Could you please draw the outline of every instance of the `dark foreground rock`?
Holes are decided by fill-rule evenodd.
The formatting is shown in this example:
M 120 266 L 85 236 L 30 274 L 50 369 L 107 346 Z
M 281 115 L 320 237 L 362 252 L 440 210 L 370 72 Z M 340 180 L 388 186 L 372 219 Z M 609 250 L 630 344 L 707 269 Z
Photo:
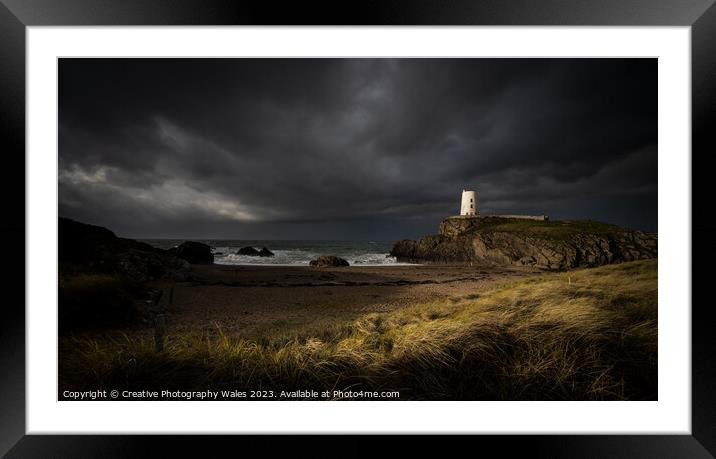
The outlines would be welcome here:
M 269 249 L 265 247 L 261 247 L 263 248 L 259 251 L 258 256 L 263 257 L 273 257 L 274 255 L 274 253 L 269 250 Z
M 315 267 L 342 267 L 349 266 L 348 261 L 339 257 L 333 256 L 320 256 L 316 259 L 310 261 L 309 265 Z
M 58 254 L 59 262 L 58 311 L 59 327 L 61 332 L 80 329 L 96 329 L 105 327 L 132 326 L 151 320 L 152 309 L 157 305 L 161 292 L 148 286 L 145 282 L 157 279 L 170 279 L 180 281 L 189 279 L 189 263 L 171 253 L 137 241 L 118 237 L 109 229 L 60 218 L 58 224 Z
M 657 257 L 657 234 L 631 230 L 608 224 L 590 221 L 535 221 L 482 217 L 468 218 L 448 218 L 441 223 L 439 229 L 440 234 L 427 236 L 417 240 L 403 240 L 395 243 L 391 252 L 399 261 L 417 262 L 472 263 L 490 265 L 528 265 L 553 270 L 561 270 L 584 266 L 594 266 Z
M 189 266 L 186 261 L 168 252 L 135 240 L 117 237 L 112 231 L 102 227 L 82 223 L 61 217 L 58 222 L 58 256 L 60 265 L 77 270 L 108 274 L 116 274 L 137 282 L 143 282 L 154 279 L 167 278 L 184 281 L 188 276 Z
M 214 256 L 209 245 L 192 241 L 186 241 L 176 247 L 169 249 L 169 252 L 186 261 L 192 264 L 212 264 L 214 260 Z

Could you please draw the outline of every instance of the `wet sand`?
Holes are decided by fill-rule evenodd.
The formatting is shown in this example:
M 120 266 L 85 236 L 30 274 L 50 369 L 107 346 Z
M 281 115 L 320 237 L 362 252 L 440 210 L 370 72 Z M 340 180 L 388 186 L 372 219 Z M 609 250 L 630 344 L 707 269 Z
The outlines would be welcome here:
M 436 265 L 385 266 L 330 268 L 263 266 L 248 266 L 194 265 L 192 269 L 192 281 L 179 283 L 155 282 L 154 286 L 164 290 L 162 301 L 170 314 L 171 330 L 176 333 L 201 331 L 210 335 L 216 334 L 219 326 L 226 335 L 251 337 L 265 328 L 284 328 L 333 319 L 349 320 L 370 313 L 391 311 L 402 307 L 442 300 L 456 300 L 472 295 L 476 295 L 497 283 L 519 277 L 537 274 L 542 272 L 533 268 L 506 268 Z

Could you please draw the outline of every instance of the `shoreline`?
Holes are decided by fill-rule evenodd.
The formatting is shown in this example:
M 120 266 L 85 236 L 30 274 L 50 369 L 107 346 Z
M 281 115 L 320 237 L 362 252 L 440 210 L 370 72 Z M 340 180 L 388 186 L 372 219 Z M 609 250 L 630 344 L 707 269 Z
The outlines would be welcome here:
M 302 264 L 292 264 L 270 263 L 220 263 L 214 262 L 211 266 L 227 266 L 264 267 L 310 267 L 309 262 Z M 426 263 L 416 263 L 397 262 L 393 263 L 371 264 L 353 264 L 346 267 L 342 267 L 342 269 L 350 268 L 371 267 L 380 267 L 403 266 L 419 266 L 428 264 Z
M 307 266 L 243 265 L 191 265 L 191 280 L 184 282 L 162 280 L 152 281 L 148 285 L 166 292 L 161 301 L 171 317 L 170 329 L 177 331 L 199 331 L 212 336 L 219 333 L 250 338 L 264 330 L 302 326 L 318 320 L 351 320 L 366 314 L 388 312 L 420 304 L 456 301 L 464 297 L 479 295 L 491 286 L 514 279 L 541 274 L 539 269 L 515 267 L 505 268 L 454 265 L 396 265 L 320 268 Z

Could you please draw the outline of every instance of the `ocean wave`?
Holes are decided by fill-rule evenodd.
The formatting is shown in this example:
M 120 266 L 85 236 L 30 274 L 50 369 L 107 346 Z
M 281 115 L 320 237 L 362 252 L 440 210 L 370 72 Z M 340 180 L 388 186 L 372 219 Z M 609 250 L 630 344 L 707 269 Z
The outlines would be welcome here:
M 260 257 L 241 255 L 236 255 L 236 247 L 216 247 L 214 251 L 215 255 L 214 263 L 224 265 L 269 265 L 308 266 L 310 261 L 315 259 L 321 255 L 329 255 L 326 253 L 319 253 L 314 251 L 300 250 L 272 250 L 274 257 Z M 347 260 L 350 265 L 365 266 L 394 265 L 398 264 L 395 258 L 386 253 L 337 253 L 330 255 L 335 255 Z

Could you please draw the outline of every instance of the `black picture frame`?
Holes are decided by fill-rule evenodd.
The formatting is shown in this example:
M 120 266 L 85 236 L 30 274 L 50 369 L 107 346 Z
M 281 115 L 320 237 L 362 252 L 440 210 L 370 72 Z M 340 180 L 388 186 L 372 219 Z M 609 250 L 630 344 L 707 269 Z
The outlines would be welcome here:
M 209 457 L 224 449 L 245 454 L 254 449 L 270 457 L 276 448 L 289 446 L 293 453 L 315 457 L 342 455 L 351 456 L 374 454 L 365 437 L 334 436 L 321 441 L 319 449 L 312 437 L 261 437 L 248 442 L 241 436 L 157 436 L 25 435 L 25 199 L 17 199 L 25 185 L 25 124 L 25 34 L 27 26 L 94 25 L 465 25 L 692 26 L 692 247 L 697 247 L 703 256 L 692 257 L 692 304 L 672 307 L 692 307 L 692 435 L 593 435 L 465 436 L 455 440 L 430 442 L 428 437 L 411 437 L 400 446 L 438 454 L 461 447 L 488 452 L 496 446 L 501 455 L 519 452 L 539 457 L 716 457 L 716 343 L 711 338 L 713 306 L 707 299 L 712 264 L 710 254 L 716 253 L 716 217 L 710 212 L 710 191 L 703 179 L 711 172 L 704 162 L 716 149 L 716 136 L 709 124 L 716 110 L 716 7 L 713 0 L 596 0 L 592 1 L 528 0 L 451 0 L 395 0 L 326 2 L 304 1 L 277 6 L 274 2 L 215 0 L 0 0 L 0 145 L 4 175 L 1 181 L 4 213 L 0 228 L 6 262 L 4 281 L 14 294 L 3 299 L 0 342 L 0 452 L 8 457 L 95 457 L 194 456 Z

